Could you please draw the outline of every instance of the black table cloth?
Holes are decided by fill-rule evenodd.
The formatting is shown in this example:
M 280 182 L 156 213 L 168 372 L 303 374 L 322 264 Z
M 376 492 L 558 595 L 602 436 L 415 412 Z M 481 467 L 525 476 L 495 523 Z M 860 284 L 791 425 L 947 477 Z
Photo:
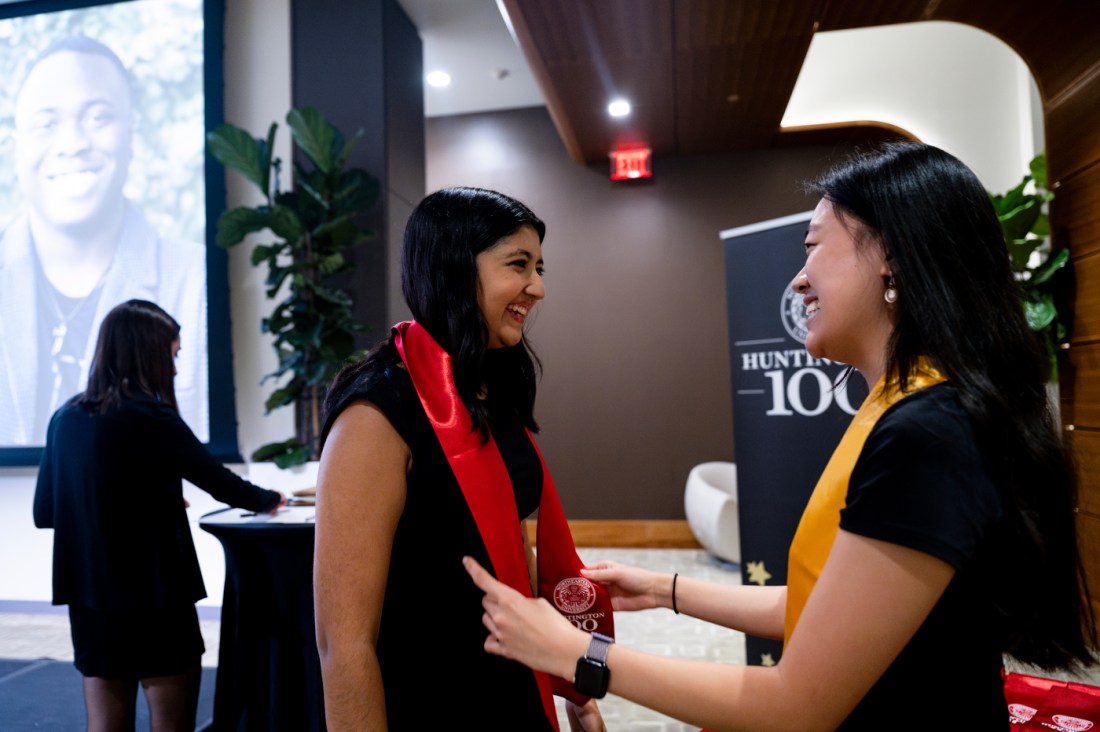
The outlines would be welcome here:
M 315 509 L 311 506 L 284 507 L 276 514 L 255 514 L 233 507 L 202 515 L 199 526 L 219 539 L 224 548 L 226 565 L 214 707 L 214 732 L 250 732 L 257 730 L 296 732 L 316 732 L 325 730 L 322 685 L 314 624 L 312 584 Z

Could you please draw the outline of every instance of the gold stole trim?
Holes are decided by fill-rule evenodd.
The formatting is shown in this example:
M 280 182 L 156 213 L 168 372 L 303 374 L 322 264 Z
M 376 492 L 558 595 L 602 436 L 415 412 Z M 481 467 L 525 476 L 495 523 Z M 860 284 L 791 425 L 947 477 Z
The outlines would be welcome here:
M 887 390 L 884 377 L 880 378 L 853 418 L 821 475 L 802 515 L 791 544 L 788 557 L 786 613 L 784 627 L 784 645 L 788 641 L 827 559 L 839 527 L 840 511 L 846 504 L 849 478 L 870 432 L 884 412 L 903 397 L 943 381 L 946 377 L 923 362 L 909 380 L 908 391 L 901 393 L 893 381 Z

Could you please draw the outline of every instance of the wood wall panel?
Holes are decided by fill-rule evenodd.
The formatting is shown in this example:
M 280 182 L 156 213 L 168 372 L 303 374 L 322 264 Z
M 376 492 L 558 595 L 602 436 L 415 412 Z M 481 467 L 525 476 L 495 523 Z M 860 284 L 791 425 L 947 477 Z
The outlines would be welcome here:
M 1100 344 L 1091 344 L 1071 347 L 1067 353 L 1070 366 L 1061 377 L 1063 393 L 1072 395 L 1071 409 L 1063 414 L 1065 421 L 1070 422 L 1076 427 L 1100 428 Z
M 1097 562 L 1097 557 L 1100 557 L 1100 518 L 1087 514 L 1078 514 L 1077 526 L 1078 530 L 1078 547 L 1084 560 L 1086 580 L 1094 611 L 1100 620 L 1100 566 Z
M 1079 510 L 1091 514 L 1100 521 L 1100 430 L 1084 429 L 1077 429 L 1069 433 L 1078 465 L 1078 471 L 1080 478 L 1078 504 Z
M 698 549 L 702 547 L 695 538 L 687 522 L 682 520 L 609 521 L 588 520 L 569 520 L 568 524 L 576 547 L 660 548 Z M 537 540 L 537 520 L 526 521 L 529 541 L 535 546 Z
M 1061 180 L 1049 205 L 1052 228 L 1052 244 L 1057 248 L 1070 247 L 1075 257 L 1081 257 L 1094 252 L 1100 252 L 1100 164 L 1094 162 L 1090 167 L 1068 178 Z
M 1045 127 L 1048 144 L 1047 156 L 1049 180 L 1053 183 L 1084 171 L 1100 160 L 1100 126 L 1097 122 L 1100 117 L 1100 62 L 1080 85 L 1074 87 L 1072 94 L 1058 97 L 1054 100 L 1045 99 Z
M 1071 344 L 1088 344 L 1100 341 L 1100 252 L 1095 252 L 1079 259 L 1072 256 L 1076 254 L 1076 249 L 1071 250 L 1071 265 L 1075 284 L 1072 309 L 1073 315 L 1072 329 L 1069 335 Z

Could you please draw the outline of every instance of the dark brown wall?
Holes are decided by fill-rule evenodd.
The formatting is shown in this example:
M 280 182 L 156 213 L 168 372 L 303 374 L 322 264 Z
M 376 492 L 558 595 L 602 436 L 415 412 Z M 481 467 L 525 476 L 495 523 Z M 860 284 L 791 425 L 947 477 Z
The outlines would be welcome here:
M 821 171 L 841 154 L 830 149 L 812 148 L 655 160 L 650 182 L 611 183 L 607 167 L 582 167 L 569 158 L 545 108 L 434 118 L 427 121 L 427 191 L 450 185 L 470 185 L 494 188 L 526 202 L 548 225 L 544 248 L 547 294 L 528 332 L 545 368 L 535 413 L 543 428 L 538 440 L 570 519 L 683 519 L 683 489 L 690 468 L 701 461 L 734 459 L 724 260 L 720 231 L 812 209 L 815 202 L 801 193 L 798 182 Z

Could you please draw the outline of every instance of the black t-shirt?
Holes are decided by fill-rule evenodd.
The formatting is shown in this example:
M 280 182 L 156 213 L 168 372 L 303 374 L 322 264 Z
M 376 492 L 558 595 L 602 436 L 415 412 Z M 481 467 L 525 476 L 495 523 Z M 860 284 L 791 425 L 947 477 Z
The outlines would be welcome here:
M 350 402 L 361 399 L 370 401 L 381 410 L 410 448 L 413 462 L 406 481 L 406 500 L 394 535 L 378 641 L 378 652 L 385 692 L 390 730 L 452 729 L 467 726 L 537 731 L 553 729 L 546 717 L 534 674 L 521 664 L 485 653 L 483 646 L 487 633 L 482 624 L 482 592 L 473 584 L 460 561 L 468 554 L 492 572 L 488 553 L 469 508 L 429 422 L 410 378 L 392 346 L 338 398 L 326 421 L 329 425 Z M 541 493 L 542 473 L 539 458 L 516 416 L 496 411 L 490 419 L 490 428 L 511 478 L 517 501 L 516 532 L 520 521 L 537 508 Z
M 1002 675 L 1003 630 L 994 598 L 1005 589 L 993 586 L 1005 571 L 996 565 L 1004 555 L 1003 502 L 1001 488 L 992 481 L 985 460 L 979 449 L 969 419 L 951 385 L 945 383 L 917 392 L 898 402 L 881 417 L 869 435 L 850 478 L 846 506 L 841 513 L 840 527 L 848 532 L 912 548 L 941 559 L 956 568 L 956 574 L 922 626 L 841 727 L 845 730 L 921 729 L 1009 730 Z M 1018 591 L 1027 591 L 1024 577 Z

